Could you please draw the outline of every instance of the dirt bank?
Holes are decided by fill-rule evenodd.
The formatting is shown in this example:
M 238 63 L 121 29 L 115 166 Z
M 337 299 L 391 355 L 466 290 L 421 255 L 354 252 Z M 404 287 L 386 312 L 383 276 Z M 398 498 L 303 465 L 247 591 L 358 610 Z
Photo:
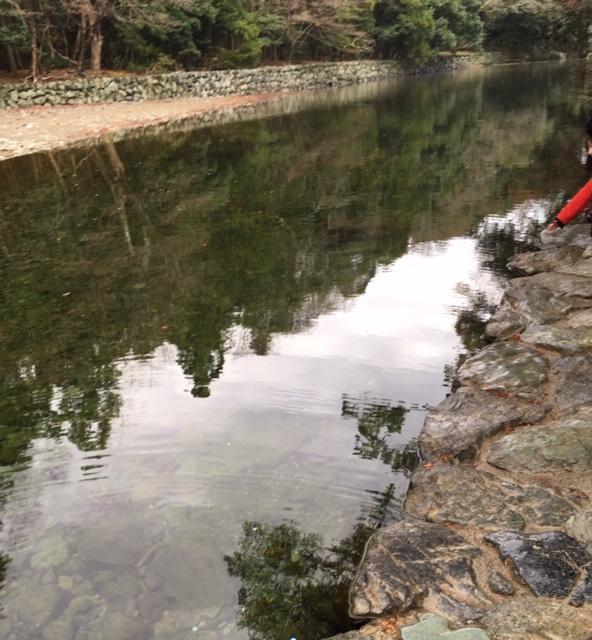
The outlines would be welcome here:
M 72 105 L 49 107 L 33 107 L 21 109 L 8 109 L 0 111 L 0 160 L 42 151 L 50 151 L 92 142 L 117 135 L 161 125 L 209 116 L 229 111 L 238 112 L 263 104 L 281 101 L 291 94 L 284 93 L 265 94 L 202 99 L 198 98 L 186 98 L 170 100 L 157 100 L 138 103 L 113 103 L 86 105 Z

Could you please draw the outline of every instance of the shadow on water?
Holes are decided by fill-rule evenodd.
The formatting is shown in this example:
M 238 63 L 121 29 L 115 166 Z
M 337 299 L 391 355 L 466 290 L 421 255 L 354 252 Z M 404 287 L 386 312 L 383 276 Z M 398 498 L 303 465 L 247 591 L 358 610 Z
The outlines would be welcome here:
M 509 210 L 550 206 L 559 192 L 577 187 L 580 102 L 564 90 L 574 82 L 576 70 L 536 68 L 399 84 L 376 97 L 266 120 L 20 159 L 0 164 L 0 504 L 5 506 L 45 441 L 62 442 L 85 454 L 81 480 L 99 478 L 129 400 L 122 376 L 127 363 L 151 363 L 157 350 L 170 346 L 193 402 L 206 406 L 214 400 L 235 353 L 272 360 L 275 337 L 305 334 L 324 316 L 341 312 L 367 292 L 371 283 L 403 255 L 437 252 L 440 243 L 457 237 L 476 240 L 480 271 L 489 273 L 497 296 L 509 255 L 530 242 L 531 232 L 507 219 Z M 393 476 L 382 492 L 360 487 L 365 501 L 350 536 L 325 541 L 296 521 L 284 522 L 284 503 L 275 520 L 245 523 L 235 553 L 226 555 L 227 571 L 241 582 L 239 624 L 256 640 L 295 636 L 300 640 L 316 640 L 352 626 L 346 616 L 346 592 L 369 534 L 398 517 L 402 488 L 418 461 L 415 433 L 407 425 L 421 417 L 424 406 L 341 386 L 341 413 L 331 404 L 332 417 L 346 433 L 357 461 L 375 461 Z M 465 303 L 453 310 L 462 351 L 471 353 L 481 345 L 483 325 L 493 305 L 492 295 L 476 286 L 466 290 Z M 177 601 L 178 590 L 155 604 L 145 594 L 168 586 L 150 576 L 150 564 L 170 565 L 154 552 L 137 559 L 146 606 L 137 617 L 150 630 Z M 5 554 L 0 562 L 0 585 L 14 547 L 21 555 L 13 579 L 24 594 L 39 577 L 25 552 L 0 535 Z M 73 594 L 62 589 L 46 619 L 59 619 Z M 92 586 L 100 579 L 76 557 L 71 571 Z M 36 628 L 13 602 L 21 632 Z M 70 506 L 74 514 L 86 498 L 83 488 Z M 59 575 L 53 564 L 43 575 L 50 585 Z M 60 557 L 76 544 L 56 542 Z M 23 519 L 19 541 L 32 535 Z M 104 575 L 106 560 L 97 560 Z

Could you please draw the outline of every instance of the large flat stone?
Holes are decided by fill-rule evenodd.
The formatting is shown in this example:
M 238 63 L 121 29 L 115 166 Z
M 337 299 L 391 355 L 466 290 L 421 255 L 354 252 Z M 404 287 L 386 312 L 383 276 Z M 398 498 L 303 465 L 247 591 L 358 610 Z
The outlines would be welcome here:
M 475 455 L 484 439 L 505 428 L 523 424 L 533 424 L 543 419 L 550 407 L 544 405 L 537 405 L 515 398 L 499 398 L 492 394 L 475 389 L 461 388 L 428 413 L 420 438 L 421 455 L 427 460 L 432 460 L 442 455 L 463 458 L 468 458 Z
M 503 528 L 522 531 L 527 525 L 552 526 L 562 526 L 576 511 L 575 505 L 547 490 L 536 486 L 522 485 L 496 477 L 492 474 L 466 466 L 437 464 L 430 470 L 420 469 L 413 475 L 405 503 L 406 511 L 417 517 L 433 522 L 448 522 L 472 526 L 494 531 Z
M 592 408 L 584 408 L 573 415 L 558 420 L 548 425 L 533 427 L 526 427 L 504 437 L 493 443 L 487 455 L 487 461 L 494 466 L 509 471 L 533 473 L 551 473 L 564 470 L 589 473 L 592 469 Z
M 509 561 L 513 569 L 537 596 L 564 598 L 570 595 L 575 586 L 581 569 L 587 565 L 591 559 L 583 545 L 573 538 L 564 533 L 556 531 L 533 535 L 526 535 L 513 532 L 500 532 L 487 536 L 486 540 L 496 547 L 505 561 Z
M 439 616 L 433 614 L 429 614 L 422 619 L 418 624 L 408 627 L 401 628 L 401 636 L 402 640 L 490 640 L 489 635 L 481 629 L 473 628 L 468 628 L 456 630 L 450 630 L 449 625 L 447 620 Z
M 364 558 L 350 592 L 350 612 L 353 617 L 368 618 L 404 612 L 421 606 L 424 601 L 429 600 L 430 610 L 441 615 L 454 622 L 462 623 L 477 619 L 491 604 L 476 585 L 472 562 L 481 552 L 448 528 L 409 518 L 379 531 L 369 540 Z
M 569 245 L 562 247 L 556 247 L 548 248 L 542 251 L 521 253 L 513 257 L 508 263 L 508 269 L 528 275 L 544 272 L 555 271 L 567 265 L 572 265 L 577 262 L 584 252 L 583 246 Z
M 592 355 L 577 355 L 559 358 L 554 364 L 553 368 L 558 377 L 556 396 L 556 404 L 563 413 L 574 410 L 580 407 L 592 406 Z
M 592 607 L 588 606 L 577 609 L 562 601 L 543 598 L 533 598 L 523 597 L 514 599 L 497 607 L 486 615 L 481 622 L 490 633 L 495 640 L 592 640 Z
M 555 350 L 560 352 L 569 353 L 578 353 L 587 350 L 592 349 L 592 332 L 589 327 L 570 327 L 555 325 L 550 326 L 532 325 L 526 329 L 522 335 L 522 339 L 525 343 Z
M 458 377 L 462 384 L 473 384 L 484 390 L 509 393 L 526 398 L 535 398 L 540 392 L 540 386 L 546 382 L 549 369 L 549 362 L 533 348 L 517 342 L 498 342 L 487 347 L 465 362 L 458 372 Z

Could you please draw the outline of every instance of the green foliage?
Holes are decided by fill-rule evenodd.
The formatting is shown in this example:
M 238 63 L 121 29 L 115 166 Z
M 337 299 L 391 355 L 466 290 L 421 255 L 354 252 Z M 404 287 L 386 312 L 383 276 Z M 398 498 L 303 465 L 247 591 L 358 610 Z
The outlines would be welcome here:
M 149 4 L 138 0 L 106 0 L 102 2 L 74 0 L 0 0 L 0 68 L 16 65 L 13 49 L 19 50 L 18 64 L 28 64 L 35 43 L 41 66 L 48 68 L 69 64 L 83 67 L 91 61 L 95 41 L 100 38 L 102 45 L 97 54 L 105 67 L 117 68 L 167 70 L 181 67 L 190 69 L 198 66 L 233 67 L 259 64 L 263 62 L 354 58 L 371 55 L 375 49 L 381 57 L 409 58 L 422 63 L 442 48 L 479 47 L 482 35 L 482 24 L 479 13 L 481 0 L 337 0 L 152 0 Z
M 411 58 L 422 63 L 439 50 L 447 50 L 459 48 L 479 48 L 483 38 L 483 25 L 480 15 L 482 0 L 379 0 L 376 6 L 376 27 L 375 32 L 378 52 L 381 57 L 389 58 L 394 57 Z

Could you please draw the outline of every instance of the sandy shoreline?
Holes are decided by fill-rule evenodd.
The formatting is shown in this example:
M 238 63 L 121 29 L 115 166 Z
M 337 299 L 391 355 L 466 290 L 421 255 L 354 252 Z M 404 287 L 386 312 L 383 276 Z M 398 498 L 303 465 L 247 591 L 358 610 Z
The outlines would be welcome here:
M 0 110 L 0 161 L 37 152 L 52 151 L 90 143 L 129 132 L 140 131 L 161 125 L 177 123 L 228 111 L 237 111 L 280 101 L 291 94 L 279 93 L 211 98 L 187 98 L 127 103 L 109 103 L 82 105 L 46 106 Z

